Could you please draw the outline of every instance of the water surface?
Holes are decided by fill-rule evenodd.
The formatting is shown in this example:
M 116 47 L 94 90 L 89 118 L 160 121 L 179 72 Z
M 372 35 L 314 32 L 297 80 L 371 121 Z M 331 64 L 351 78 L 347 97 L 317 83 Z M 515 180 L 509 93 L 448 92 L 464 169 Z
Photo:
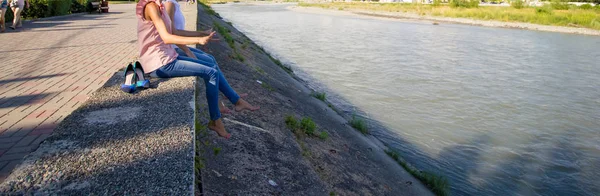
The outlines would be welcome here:
M 376 137 L 399 151 L 406 160 L 419 168 L 446 176 L 450 180 L 453 195 L 600 195 L 600 37 L 448 24 L 434 25 L 428 22 L 387 20 L 360 16 L 310 13 L 288 10 L 286 5 L 263 5 L 228 4 L 212 6 L 218 13 L 260 45 L 288 63 L 315 87 L 324 86 L 329 95 L 340 96 L 327 98 L 346 111 L 352 111 L 353 107 L 387 129 L 372 131 Z

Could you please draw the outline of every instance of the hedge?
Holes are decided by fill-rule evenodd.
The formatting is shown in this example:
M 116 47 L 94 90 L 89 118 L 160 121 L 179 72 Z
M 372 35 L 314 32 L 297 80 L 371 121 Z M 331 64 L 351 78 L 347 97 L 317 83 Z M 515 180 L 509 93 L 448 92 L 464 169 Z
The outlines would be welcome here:
M 32 19 L 48 17 L 65 15 L 74 13 L 78 13 L 88 11 L 86 6 L 91 0 L 29 0 L 30 8 L 24 8 L 24 11 L 22 13 L 22 19 Z M 11 25 L 14 15 L 12 11 L 9 6 L 5 15 L 5 23 Z

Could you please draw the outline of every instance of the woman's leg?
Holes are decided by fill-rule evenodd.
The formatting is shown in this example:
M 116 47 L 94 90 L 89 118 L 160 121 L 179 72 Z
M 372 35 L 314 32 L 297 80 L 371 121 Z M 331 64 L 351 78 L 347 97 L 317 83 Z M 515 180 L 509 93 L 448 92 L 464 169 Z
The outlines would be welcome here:
M 229 138 L 230 134 L 226 131 L 223 123 L 221 119 L 221 114 L 218 105 L 218 88 L 219 82 L 218 71 L 215 69 L 196 62 L 186 60 L 179 58 L 173 62 L 163 66 L 155 71 L 156 75 L 162 78 L 167 78 L 191 76 L 198 76 L 204 79 L 206 88 L 206 95 L 209 109 L 210 121 L 208 127 L 218 133 L 222 137 Z
M 220 79 L 218 80 L 219 84 L 218 87 L 220 92 L 224 94 L 230 101 L 231 103 L 235 105 L 234 107 L 236 111 L 248 110 L 255 111 L 253 110 L 257 110 L 261 107 L 253 106 L 251 105 L 238 95 L 228 83 L 223 74 L 219 69 L 217 65 L 213 64 L 210 64 L 214 66 L 213 69 L 217 70 L 217 77 Z M 201 63 L 202 61 L 195 59 L 189 57 L 179 56 L 178 59 Z
M 21 20 L 20 18 L 21 16 L 22 9 L 18 7 L 14 8 L 14 6 L 12 9 L 14 13 L 14 17 L 12 27 L 10 27 L 14 29 L 18 26 L 16 25 L 19 24 Z
M 205 58 L 209 58 L 212 59 L 213 63 L 214 61 L 216 65 L 217 63 L 217 62 L 215 58 L 213 58 L 215 57 L 199 49 L 195 48 L 190 48 L 191 51 L 195 53 L 203 54 L 201 55 Z M 195 55 L 199 56 L 197 54 Z
M 0 32 L 4 32 L 5 30 L 5 15 L 7 8 L 0 8 Z
M 217 65 L 215 64 L 206 64 L 206 66 L 209 66 L 217 71 L 217 76 L 219 79 L 219 83 L 218 88 L 219 86 L 219 91 L 223 93 L 233 104 L 237 103 L 237 102 L 240 97 L 239 96 L 228 83 L 223 74 L 219 70 Z M 196 59 L 195 59 L 188 57 L 181 56 L 177 58 L 179 58 L 183 60 L 190 61 L 198 63 L 202 63 L 203 61 Z
M 215 69 L 194 61 L 188 61 L 190 60 L 179 58 L 173 62 L 163 66 L 156 71 L 156 75 L 162 78 L 184 77 L 189 76 L 198 76 L 204 79 L 206 87 L 206 94 L 208 102 L 209 107 L 209 111 L 211 120 L 215 120 L 220 118 L 221 116 L 218 109 L 218 102 L 219 80 L 218 71 Z
M 215 62 L 214 59 L 206 55 L 199 55 L 203 53 L 197 53 L 193 48 L 189 48 L 194 54 L 198 59 L 198 60 L 202 61 L 203 64 L 207 65 L 212 64 L 216 64 L 216 60 Z M 182 49 L 178 48 L 176 48 L 176 52 L 181 56 L 183 56 L 188 57 L 188 56 Z M 215 67 L 213 66 L 212 66 L 210 67 Z

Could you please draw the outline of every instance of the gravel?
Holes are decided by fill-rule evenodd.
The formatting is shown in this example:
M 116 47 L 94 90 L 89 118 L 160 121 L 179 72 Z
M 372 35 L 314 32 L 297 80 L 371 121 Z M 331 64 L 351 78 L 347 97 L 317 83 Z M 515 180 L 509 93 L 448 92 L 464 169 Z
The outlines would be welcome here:
M 117 72 L 104 87 L 95 92 L 85 104 L 70 115 L 56 128 L 52 136 L 42 143 L 38 149 L 30 154 L 0 186 L 0 193 L 21 194 L 56 194 L 60 195 L 103 194 L 150 194 L 191 195 L 193 190 L 193 135 L 192 131 L 193 111 L 189 103 L 193 97 L 193 78 L 182 78 L 166 80 L 152 80 L 153 85 L 158 85 L 158 88 L 144 90 L 134 94 L 127 94 L 119 90 L 119 83 L 122 79 L 121 74 Z

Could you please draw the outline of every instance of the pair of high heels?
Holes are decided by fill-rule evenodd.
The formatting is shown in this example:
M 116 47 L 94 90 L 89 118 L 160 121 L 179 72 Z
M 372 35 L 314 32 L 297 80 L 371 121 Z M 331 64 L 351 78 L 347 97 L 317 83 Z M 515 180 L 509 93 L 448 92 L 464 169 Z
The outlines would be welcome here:
M 129 93 L 133 93 L 138 88 L 145 89 L 150 87 L 150 82 L 149 80 L 145 78 L 143 69 L 139 61 L 136 61 L 136 62 L 128 64 L 124 71 L 124 75 L 125 79 L 124 83 L 121 86 L 121 90 L 124 92 Z

